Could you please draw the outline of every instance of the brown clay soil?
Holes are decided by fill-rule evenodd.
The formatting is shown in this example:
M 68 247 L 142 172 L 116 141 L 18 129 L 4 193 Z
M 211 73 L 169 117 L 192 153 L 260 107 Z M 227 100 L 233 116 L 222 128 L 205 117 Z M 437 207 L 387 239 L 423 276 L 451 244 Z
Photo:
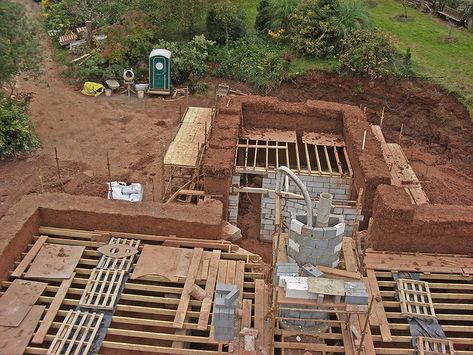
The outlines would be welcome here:
M 283 84 L 279 89 L 270 94 L 288 101 L 304 101 L 308 99 L 331 101 L 366 107 L 367 119 L 373 124 L 379 124 L 383 106 L 385 110 L 383 125 L 383 133 L 389 142 L 398 142 L 401 123 L 404 127 L 401 144 L 432 203 L 437 204 L 450 204 L 473 205 L 473 123 L 465 107 L 454 98 L 428 81 L 394 79 L 370 81 L 364 78 L 355 78 L 317 72 L 310 72 L 304 76 Z
M 154 178 L 155 188 L 160 191 L 161 161 L 170 142 L 177 131 L 181 110 L 188 106 L 214 106 L 214 97 L 203 96 L 171 101 L 156 97 L 150 97 L 143 100 L 116 94 L 110 98 L 101 96 L 94 98 L 83 96 L 78 88 L 68 85 L 61 76 L 62 69 L 52 59 L 51 47 L 47 38 L 43 37 L 43 74 L 39 80 L 19 79 L 18 89 L 33 95 L 29 108 L 31 117 L 42 146 L 34 153 L 0 162 L 0 205 L 20 198 L 19 191 L 61 191 L 61 184 L 58 179 L 53 149 L 58 148 L 62 184 L 67 193 L 106 197 L 107 165 L 107 151 L 110 158 L 112 179 L 140 182 L 145 185 L 145 199 L 151 200 L 151 185 Z M 405 124 L 402 145 L 431 201 L 437 203 L 473 205 L 473 125 L 465 108 L 455 99 L 429 82 L 405 80 L 378 80 L 371 82 L 367 79 L 347 77 L 317 72 L 310 72 L 285 84 L 270 94 L 287 101 L 323 100 L 365 106 L 370 123 L 379 124 L 382 108 L 386 107 L 383 131 L 388 141 L 397 142 L 401 124 Z M 256 217 L 249 213 L 242 215 L 246 222 L 242 224 L 244 238 L 241 242 L 242 247 L 261 254 L 265 260 L 270 260 L 270 246 L 258 243 L 255 238 L 259 234 Z M 206 78 L 211 89 L 221 82 L 227 82 L 232 88 L 251 93 L 249 86 L 243 83 L 215 78 Z M 37 13 L 34 2 L 27 4 L 30 14 Z M 32 183 L 31 189 L 24 189 L 26 183 Z

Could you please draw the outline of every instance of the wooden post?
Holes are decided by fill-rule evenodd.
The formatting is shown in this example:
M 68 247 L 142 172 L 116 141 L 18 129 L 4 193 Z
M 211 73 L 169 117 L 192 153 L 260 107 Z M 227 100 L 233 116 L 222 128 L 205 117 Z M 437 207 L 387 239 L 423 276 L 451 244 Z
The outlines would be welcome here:
M 374 300 L 375 302 L 375 297 L 372 297 L 369 305 L 365 321 L 362 333 L 358 350 L 357 355 L 361 355 L 362 353 L 363 346 L 364 340 L 366 335 L 369 322 L 369 320 L 373 305 Z
M 44 189 L 43 180 L 41 168 L 39 168 L 38 178 L 39 178 L 40 185 L 40 189 L 41 193 L 44 193 Z
M 362 150 L 366 149 L 365 148 L 366 138 L 367 131 L 365 130 L 364 132 L 362 146 Z
M 382 126 L 384 118 L 385 111 L 385 107 L 383 106 L 382 112 L 381 115 L 380 124 L 380 128 L 382 128 Z
M 403 122 L 401 125 L 399 136 L 399 140 L 398 144 L 401 145 L 402 138 L 403 134 Z
M 204 135 L 204 151 L 207 146 L 207 123 L 206 121 L 204 122 L 205 124 L 204 130 L 205 128 Z M 255 156 L 255 160 L 256 162 L 256 158 Z
M 93 40 L 92 25 L 92 21 L 85 21 L 85 23 L 87 31 L 87 40 L 89 47 L 93 48 Z
M 109 195 L 110 199 L 113 199 L 112 183 L 111 176 L 111 172 L 109 156 L 109 152 L 107 151 L 106 155 L 107 159 L 108 176 L 109 182 Z
M 61 175 L 60 170 L 58 155 L 57 149 L 55 146 L 54 150 L 55 152 L 55 156 L 57 171 L 59 182 L 61 189 L 62 192 L 65 192 L 65 189 L 63 184 Z
M 166 183 L 165 178 L 164 158 L 164 155 L 161 161 L 161 201 L 164 202 L 165 194 L 165 187 Z

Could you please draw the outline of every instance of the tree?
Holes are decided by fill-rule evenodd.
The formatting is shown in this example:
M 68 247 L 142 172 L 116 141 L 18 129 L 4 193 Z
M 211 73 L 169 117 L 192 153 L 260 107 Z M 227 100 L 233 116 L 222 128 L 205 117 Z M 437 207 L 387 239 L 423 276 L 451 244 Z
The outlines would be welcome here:
M 231 2 L 221 0 L 214 4 L 210 9 L 207 15 L 206 24 L 206 29 L 208 36 L 208 38 L 218 43 L 222 44 L 230 40 L 238 40 L 245 32 L 245 21 L 244 14 L 238 6 Z
M 0 0 L 0 85 L 7 84 L 10 88 L 10 98 L 14 90 L 16 76 L 21 73 L 30 73 L 36 76 L 39 70 L 40 54 L 34 35 L 34 31 L 27 19 L 22 5 L 4 0 Z

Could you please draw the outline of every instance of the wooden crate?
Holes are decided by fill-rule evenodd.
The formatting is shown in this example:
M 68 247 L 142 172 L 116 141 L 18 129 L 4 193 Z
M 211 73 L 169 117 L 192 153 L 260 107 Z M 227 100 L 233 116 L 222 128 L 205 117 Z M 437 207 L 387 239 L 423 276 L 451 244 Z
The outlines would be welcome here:
M 88 354 L 99 328 L 103 318 L 103 314 L 86 311 L 76 311 L 70 310 L 67 314 L 62 323 L 47 352 L 49 354 L 61 354 L 65 355 L 74 353 L 75 354 Z
M 405 279 L 397 279 L 397 285 L 399 294 L 401 309 L 401 314 L 407 317 L 414 317 L 426 319 L 435 319 L 436 317 L 430 292 L 428 282 Z
M 450 354 L 454 354 L 453 342 L 447 339 L 434 338 L 419 336 L 417 339 L 417 343 L 418 351 L 419 355 L 433 355 Z

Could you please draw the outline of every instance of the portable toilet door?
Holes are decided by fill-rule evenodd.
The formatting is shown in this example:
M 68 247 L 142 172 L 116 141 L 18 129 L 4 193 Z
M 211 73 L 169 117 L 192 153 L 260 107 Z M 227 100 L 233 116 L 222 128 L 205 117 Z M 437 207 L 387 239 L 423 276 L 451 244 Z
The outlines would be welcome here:
M 149 88 L 148 92 L 152 94 L 158 94 L 169 95 L 171 90 L 171 51 L 164 49 L 153 49 L 149 56 Z

